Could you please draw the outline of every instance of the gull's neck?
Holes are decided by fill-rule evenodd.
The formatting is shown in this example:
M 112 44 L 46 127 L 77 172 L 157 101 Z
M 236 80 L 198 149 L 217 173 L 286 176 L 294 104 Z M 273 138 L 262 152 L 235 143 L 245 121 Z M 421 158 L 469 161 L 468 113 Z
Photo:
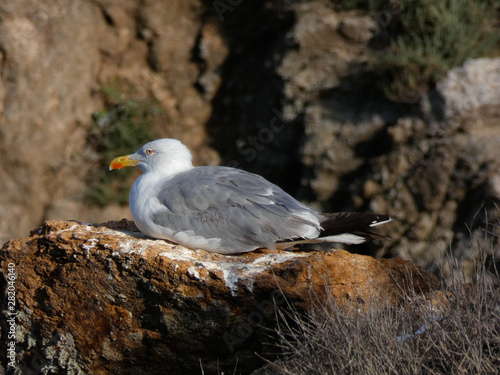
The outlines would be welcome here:
M 180 173 L 188 171 L 194 168 L 192 164 L 191 160 L 181 159 L 170 159 L 168 163 L 164 163 L 161 165 L 155 165 L 155 168 L 147 169 L 143 174 L 138 177 L 132 186 L 129 199 L 130 208 L 133 218 L 138 226 L 147 219 L 142 214 L 143 208 L 153 203 L 149 198 L 163 188 L 164 185 L 157 182 L 161 181 L 165 181 Z
M 163 179 L 170 178 L 180 173 L 188 171 L 194 168 L 194 167 L 191 161 L 183 158 L 177 159 L 171 159 L 166 163 L 160 165 L 156 165 L 149 171 L 144 175 L 155 175 L 157 179 Z

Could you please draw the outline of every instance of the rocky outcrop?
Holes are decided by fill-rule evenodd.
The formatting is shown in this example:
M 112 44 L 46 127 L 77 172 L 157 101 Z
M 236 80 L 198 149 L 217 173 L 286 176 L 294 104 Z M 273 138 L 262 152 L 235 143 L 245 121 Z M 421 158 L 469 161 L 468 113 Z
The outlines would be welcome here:
M 462 66 L 451 70 L 444 79 L 439 82 L 437 87 L 437 91 L 443 103 L 435 103 L 435 107 L 442 112 L 442 118 L 449 121 L 456 120 L 474 120 L 483 122 L 500 118 L 500 107 L 498 95 L 498 91 L 500 88 L 500 63 L 499 59 L 482 58 L 468 61 Z
M 436 92 L 431 93 L 421 104 L 424 117 L 402 117 L 384 130 L 384 139 L 391 148 L 373 160 L 364 180 L 358 179 L 354 185 L 360 201 L 369 202 L 370 209 L 388 211 L 398 218 L 398 226 L 394 226 L 390 234 L 393 240 L 387 250 L 397 257 L 407 254 L 419 264 L 435 271 L 445 263 L 446 256 L 457 258 L 466 272 L 480 252 L 487 253 L 492 260 L 500 256 L 500 246 L 498 228 L 500 193 L 500 158 L 498 122 L 500 118 L 500 104 L 497 93 L 500 87 L 500 58 L 471 61 L 459 68 L 454 69 L 440 83 Z M 433 250 L 429 252 L 429 242 Z
M 17 338 L 15 351 L 18 373 L 127 374 L 175 374 L 198 373 L 201 365 L 205 374 L 225 372 L 249 373 L 263 364 L 259 356 L 272 359 L 276 350 L 272 345 L 276 309 L 292 307 L 299 312 L 307 312 L 314 303 L 320 303 L 330 297 L 346 309 L 383 308 L 404 303 L 403 294 L 423 297 L 437 286 L 433 276 L 406 261 L 395 259 L 376 260 L 370 257 L 352 254 L 342 250 L 319 252 L 261 250 L 241 255 L 229 256 L 188 249 L 165 241 L 149 239 L 140 233 L 130 221 L 124 220 L 96 225 L 69 221 L 49 221 L 31 233 L 30 237 L 9 242 L 1 249 L 2 291 L 15 291 L 15 304 L 11 310 L 6 306 L 7 294 L 1 297 L 2 310 L 15 315 Z M 3 319 L 1 338 L 6 343 L 9 327 Z

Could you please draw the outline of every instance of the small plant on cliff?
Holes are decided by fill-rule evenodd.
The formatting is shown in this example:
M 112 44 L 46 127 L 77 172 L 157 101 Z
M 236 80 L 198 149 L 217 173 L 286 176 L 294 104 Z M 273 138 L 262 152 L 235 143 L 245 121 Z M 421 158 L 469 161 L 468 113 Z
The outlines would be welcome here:
M 381 29 L 374 41 L 373 45 L 378 45 L 373 56 L 373 68 L 381 74 L 382 88 L 391 100 L 405 102 L 417 102 L 429 89 L 438 80 L 454 67 L 461 66 L 467 59 L 497 54 L 500 35 L 498 23 L 500 4 L 493 0 L 447 0 L 437 1 L 433 0 L 393 1 L 370 0 L 370 1 L 342 0 L 338 2 L 345 8 L 350 9 L 358 8 L 371 14 L 381 21 L 379 25 Z
M 154 139 L 154 128 L 155 120 L 161 113 L 158 107 L 150 100 L 139 99 L 132 97 L 133 87 L 129 87 L 125 92 L 121 91 L 118 83 L 111 83 L 102 87 L 101 92 L 104 103 L 104 109 L 93 113 L 93 125 L 88 136 L 88 143 L 97 155 L 97 165 L 89 179 L 89 188 L 87 192 L 87 197 L 92 203 L 100 205 L 115 203 L 123 205 L 128 202 L 128 196 L 132 178 L 137 172 L 133 169 L 125 169 L 122 173 L 113 175 L 108 170 L 109 164 L 113 158 L 133 152 L 146 143 Z

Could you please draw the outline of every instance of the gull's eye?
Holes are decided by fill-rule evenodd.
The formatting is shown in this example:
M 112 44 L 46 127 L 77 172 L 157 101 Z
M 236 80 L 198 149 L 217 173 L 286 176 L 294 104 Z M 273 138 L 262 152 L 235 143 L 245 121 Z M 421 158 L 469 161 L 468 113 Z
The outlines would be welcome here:
M 148 156 L 153 154 L 155 152 L 151 149 L 147 149 L 145 152 Z

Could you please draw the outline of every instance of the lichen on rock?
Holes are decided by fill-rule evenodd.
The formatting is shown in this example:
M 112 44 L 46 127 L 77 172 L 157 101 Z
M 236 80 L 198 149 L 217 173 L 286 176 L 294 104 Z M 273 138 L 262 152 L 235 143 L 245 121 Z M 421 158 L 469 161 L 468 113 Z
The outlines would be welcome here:
M 19 340 L 17 346 L 19 364 L 35 371 L 45 371 L 52 367 L 85 373 L 111 374 L 133 368 L 142 373 L 160 373 L 166 369 L 172 374 L 182 374 L 197 369 L 201 357 L 206 371 L 231 367 L 238 361 L 245 361 L 237 367 L 244 372 L 257 368 L 262 360 L 254 353 L 268 353 L 271 343 L 267 333 L 274 328 L 276 309 L 290 307 L 306 313 L 317 303 L 330 297 L 347 309 L 375 309 L 403 303 L 403 293 L 410 291 L 423 296 L 438 287 L 434 277 L 406 261 L 395 259 L 376 259 L 339 250 L 324 251 L 273 251 L 265 249 L 238 255 L 225 255 L 190 249 L 165 241 L 147 238 L 128 220 L 99 224 L 89 224 L 72 221 L 47 221 L 27 238 L 9 241 L 1 250 L 0 257 L 3 271 L 10 262 L 16 265 L 17 279 L 16 284 Z M 32 361 L 33 355 L 37 356 L 36 364 Z

